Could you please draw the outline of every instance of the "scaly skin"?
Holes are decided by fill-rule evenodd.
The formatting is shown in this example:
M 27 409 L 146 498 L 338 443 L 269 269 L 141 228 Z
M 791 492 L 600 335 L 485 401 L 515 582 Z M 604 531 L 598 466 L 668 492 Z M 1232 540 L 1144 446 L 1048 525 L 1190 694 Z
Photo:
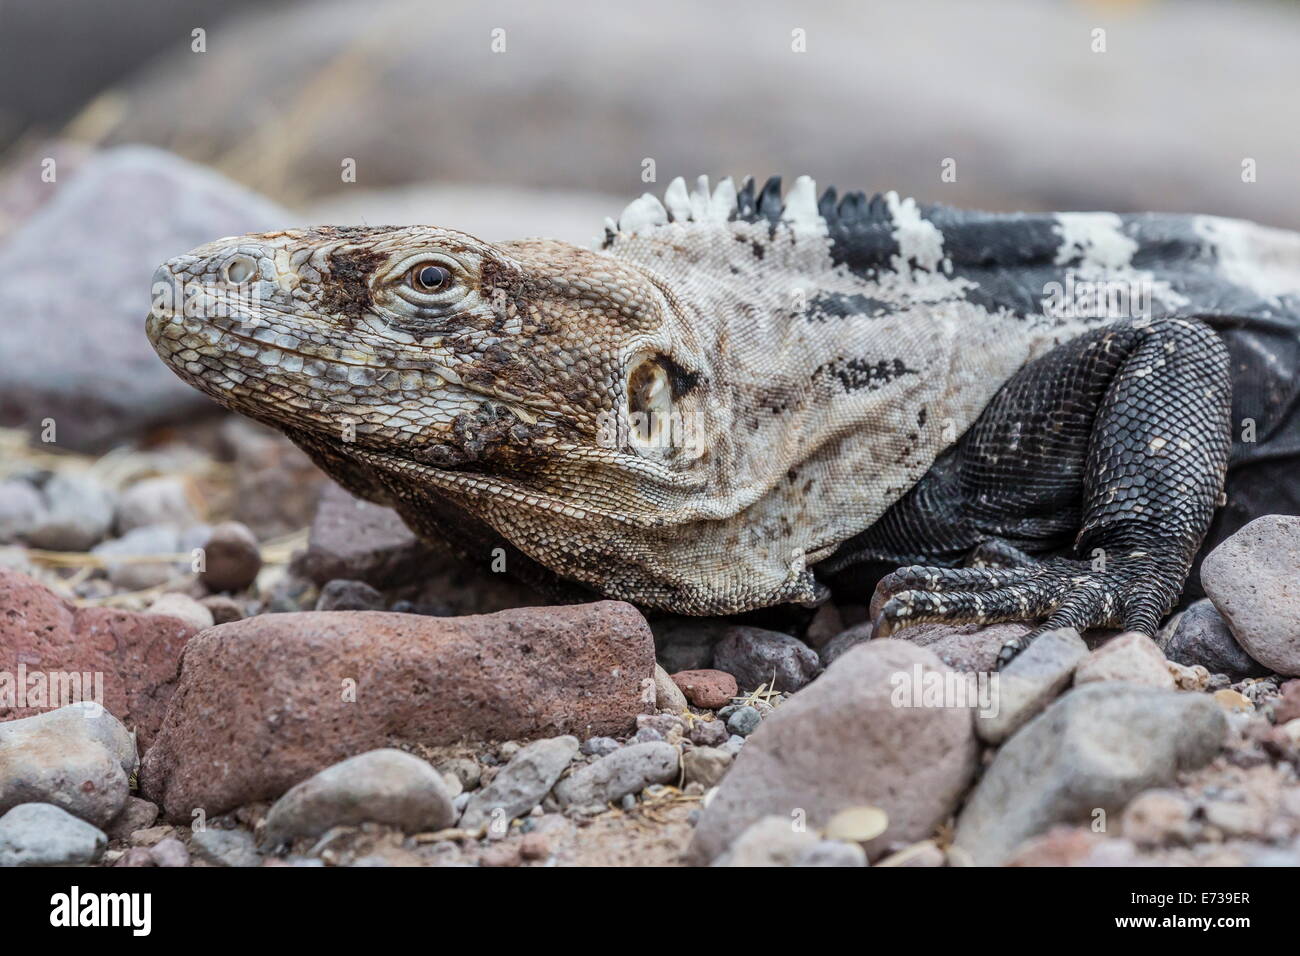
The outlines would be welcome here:
M 649 194 L 629 205 L 596 252 L 545 239 L 492 244 L 439 227 L 324 227 L 219 240 L 161 266 L 147 332 L 160 355 L 184 379 L 233 410 L 280 428 L 353 493 L 394 506 L 421 536 L 449 539 L 479 561 L 504 547 L 512 572 L 538 583 L 574 582 L 590 591 L 687 614 L 731 613 L 784 602 L 816 603 L 827 594 L 822 578 L 871 564 L 908 565 L 882 581 L 875 604 L 881 634 L 917 621 L 1041 620 L 1045 626 L 1127 626 L 1151 633 L 1174 603 L 1214 511 L 1230 455 L 1232 343 L 1210 329 L 1257 320 L 1300 326 L 1300 236 L 1210 217 L 1001 216 L 922 207 L 896 197 L 822 196 L 802 177 L 782 202 L 779 185 L 687 189 L 675 180 L 661 203 Z M 1059 291 L 1077 280 L 1132 292 L 1143 308 L 1061 309 Z M 1264 430 L 1281 428 L 1288 397 L 1264 401 Z M 1009 569 L 958 567 L 989 556 Z

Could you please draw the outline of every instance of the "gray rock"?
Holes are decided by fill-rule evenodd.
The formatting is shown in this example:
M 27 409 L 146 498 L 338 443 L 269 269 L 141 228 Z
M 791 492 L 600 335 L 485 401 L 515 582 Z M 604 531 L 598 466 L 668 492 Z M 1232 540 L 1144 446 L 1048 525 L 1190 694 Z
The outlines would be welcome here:
M 617 751 L 622 745 L 615 739 L 603 736 L 590 738 L 582 743 L 580 749 L 583 754 L 601 757 Z
M 1251 658 L 1239 644 L 1211 600 L 1203 597 L 1192 604 L 1179 616 L 1171 629 L 1161 634 L 1159 644 L 1168 659 L 1186 666 L 1202 665 L 1212 673 L 1225 674 L 1234 680 L 1268 674 L 1268 669 Z
M 999 672 L 993 687 L 995 691 L 996 714 L 977 713 L 975 731 L 984 742 L 992 744 L 999 744 L 1048 706 L 1069 684 L 1076 666 L 1088 657 L 1088 647 L 1076 630 L 1066 628 L 1048 632 L 1041 635 Z
M 890 825 L 866 850 L 873 855 L 892 843 L 922 840 L 955 809 L 976 770 L 979 751 L 968 706 L 913 706 L 912 684 L 941 681 L 951 672 L 929 651 L 895 639 L 875 640 L 851 649 L 809 687 L 796 694 L 774 712 L 748 740 L 699 821 L 687 856 L 694 863 L 705 863 L 717 857 L 746 827 L 770 813 L 789 821 L 796 810 L 811 829 L 823 826 L 844 807 L 868 805 L 884 809 Z
M 697 747 L 685 752 L 681 758 L 684 780 L 687 784 L 697 782 L 707 788 L 719 785 L 733 761 L 733 755 L 716 747 Z
M 315 606 L 316 611 L 343 610 L 359 611 L 364 610 L 382 610 L 385 606 L 384 595 L 363 581 L 336 579 L 329 582 L 322 587 Z
M 37 548 L 60 551 L 85 552 L 106 537 L 112 527 L 115 505 L 113 494 L 88 476 L 69 472 L 58 472 L 49 477 L 42 487 L 45 509 L 41 522 L 27 533 L 27 542 Z M 0 323 L 0 342 L 3 342 L 5 323 Z M 4 294 L 3 282 L 0 280 L 0 302 Z
M 821 840 L 797 854 L 791 865 L 798 867 L 864 867 L 868 864 L 865 852 L 859 845 L 836 840 Z
M 719 748 L 735 757 L 741 750 L 745 743 L 747 738 L 739 735 L 732 734 L 723 742 L 719 746 Z
M 481 779 L 481 767 L 476 760 L 464 757 L 457 757 L 438 763 L 438 770 L 445 775 L 449 773 L 457 777 L 463 790 L 472 790 L 478 787 Z
M 730 733 L 743 737 L 747 737 L 757 729 L 761 721 L 761 716 L 755 707 L 746 705 L 738 707 L 726 717 L 726 726 Z
M 735 626 L 728 629 L 714 649 L 714 667 L 733 675 L 742 689 L 751 690 L 765 684 L 785 692 L 795 691 L 806 685 L 821 669 L 820 659 L 815 651 L 798 639 L 783 633 L 746 626 Z
M 794 817 L 768 815 L 756 821 L 742 832 L 725 852 L 711 862 L 714 867 L 762 867 L 791 866 L 811 852 L 822 842 L 815 833 L 800 825 Z
M 1300 574 L 1300 515 L 1265 515 L 1250 522 L 1213 550 L 1204 560 L 1201 567 L 1201 581 L 1207 595 L 1222 615 L 1239 644 L 1252 659 L 1280 674 L 1293 676 L 1300 675 L 1300 590 L 1295 586 Z
M 139 481 L 125 488 L 118 498 L 116 510 L 116 527 L 119 535 L 150 525 L 169 525 L 178 529 L 185 528 L 199 522 L 185 482 L 175 477 L 163 476 Z
M 0 813 L 23 803 L 50 803 L 102 828 L 120 814 L 127 801 L 130 775 L 137 766 L 134 738 L 116 718 L 102 709 L 75 704 L 30 717 L 0 723 Z
M 955 842 L 978 865 L 998 865 L 1010 857 L 1022 842 L 1047 830 L 1052 824 L 1090 822 L 1095 809 L 1117 814 L 1138 792 L 1171 783 L 1179 771 L 1200 767 L 1217 755 L 1226 734 L 1226 722 L 1220 706 L 1208 695 L 1154 689 L 1113 681 L 1089 684 L 1072 690 L 1025 726 L 1002 746 L 968 800 L 959 818 Z
M 218 236 L 236 235 L 262 228 L 285 228 L 294 218 L 210 171 L 146 147 L 125 147 L 102 152 L 85 163 L 70 181 L 53 190 L 53 197 L 0 247 L 0 355 L 22 356 L 22 362 L 9 362 L 0 392 L 0 422 L 39 432 L 45 419 L 54 419 L 59 447 L 91 450 L 155 424 L 187 420 L 200 412 L 216 412 L 216 406 L 177 378 L 157 358 L 141 330 L 152 276 L 159 262 Z M 85 550 L 106 533 L 107 525 L 90 541 L 81 527 L 80 546 L 61 550 Z M 93 285 L 94 308 L 88 308 L 87 289 Z
M 0 816 L 0 867 L 37 866 L 66 866 L 90 863 L 97 859 L 107 844 L 107 837 L 100 829 L 73 816 L 60 807 L 46 803 L 33 802 L 16 805 Z
M 197 857 L 213 865 L 227 867 L 256 867 L 262 864 L 253 835 L 244 830 L 233 830 L 206 828 L 191 833 L 190 848 Z
M 211 592 L 238 592 L 252 584 L 262 567 L 262 558 L 257 540 L 249 528 L 237 521 L 220 523 L 213 528 L 210 536 L 204 545 L 204 569 L 200 574 L 200 579 Z
M 175 868 L 188 866 L 190 862 L 190 854 L 185 845 L 179 840 L 173 837 L 169 837 L 160 841 L 148 850 L 154 865 L 161 867 Z
M 541 803 L 578 751 L 578 739 L 572 736 L 562 736 L 533 742 L 516 753 L 487 786 L 473 794 L 459 823 L 462 828 L 474 829 L 489 821 L 496 810 L 504 811 L 506 821 L 524 815 Z
M 46 521 L 44 500 L 39 491 L 29 482 L 15 479 L 0 482 L 0 544 L 8 544 L 22 540 Z
M 299 838 L 319 836 L 334 827 L 374 822 L 392 826 L 408 833 L 440 830 L 453 824 L 452 798 L 441 775 L 425 761 L 395 748 L 370 751 L 337 763 L 288 790 L 271 808 L 266 817 L 265 841 L 273 846 Z
M 673 782 L 679 774 L 679 758 L 677 749 L 665 741 L 627 745 L 579 770 L 556 785 L 553 791 L 562 806 L 580 806 L 616 802 L 628 794 L 635 794 L 652 784 Z
M 190 563 L 172 561 L 144 562 L 133 560 L 113 560 L 117 558 L 130 559 L 153 555 L 182 555 L 180 532 L 170 525 L 150 525 L 133 528 L 121 537 L 99 543 L 91 552 L 104 559 L 109 580 L 117 588 L 127 590 L 142 590 L 164 584 L 173 578 L 189 570 Z

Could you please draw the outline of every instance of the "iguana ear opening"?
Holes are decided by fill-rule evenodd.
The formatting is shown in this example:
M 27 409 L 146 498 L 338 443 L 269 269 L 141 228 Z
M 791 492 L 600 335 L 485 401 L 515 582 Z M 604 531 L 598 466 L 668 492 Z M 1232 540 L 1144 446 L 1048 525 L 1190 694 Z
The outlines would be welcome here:
M 672 386 L 668 370 L 658 355 L 645 355 L 634 360 L 628 375 L 626 392 L 628 433 L 630 443 L 639 451 L 667 450 L 672 435 L 671 420 L 673 407 Z

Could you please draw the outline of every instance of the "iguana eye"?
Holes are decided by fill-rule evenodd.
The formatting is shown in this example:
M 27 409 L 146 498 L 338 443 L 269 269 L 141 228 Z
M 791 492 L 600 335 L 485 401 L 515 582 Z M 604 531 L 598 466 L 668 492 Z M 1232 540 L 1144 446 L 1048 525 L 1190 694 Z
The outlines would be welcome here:
M 428 293 L 443 291 L 451 281 L 451 271 L 438 263 L 417 263 L 408 273 L 408 283 L 417 291 Z
M 226 264 L 224 272 L 226 281 L 236 285 L 241 284 L 257 273 L 257 266 L 249 257 L 240 255 L 233 258 Z

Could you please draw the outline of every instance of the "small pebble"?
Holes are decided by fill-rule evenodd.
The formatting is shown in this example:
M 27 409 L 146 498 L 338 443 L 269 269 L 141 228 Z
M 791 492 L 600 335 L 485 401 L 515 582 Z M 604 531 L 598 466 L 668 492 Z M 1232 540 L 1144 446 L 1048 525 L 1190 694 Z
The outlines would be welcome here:
M 199 575 L 205 586 L 212 592 L 237 592 L 252 584 L 262 567 L 262 558 L 256 537 L 246 526 L 238 522 L 225 522 L 214 527 L 204 549 L 205 568 Z
M 621 745 L 618 741 L 608 737 L 593 737 L 583 742 L 580 747 L 581 753 L 599 757 L 607 755 L 619 749 Z
M 743 737 L 747 736 L 757 729 L 761 720 L 758 710 L 751 706 L 743 706 L 734 711 L 727 719 L 727 727 L 732 733 Z

